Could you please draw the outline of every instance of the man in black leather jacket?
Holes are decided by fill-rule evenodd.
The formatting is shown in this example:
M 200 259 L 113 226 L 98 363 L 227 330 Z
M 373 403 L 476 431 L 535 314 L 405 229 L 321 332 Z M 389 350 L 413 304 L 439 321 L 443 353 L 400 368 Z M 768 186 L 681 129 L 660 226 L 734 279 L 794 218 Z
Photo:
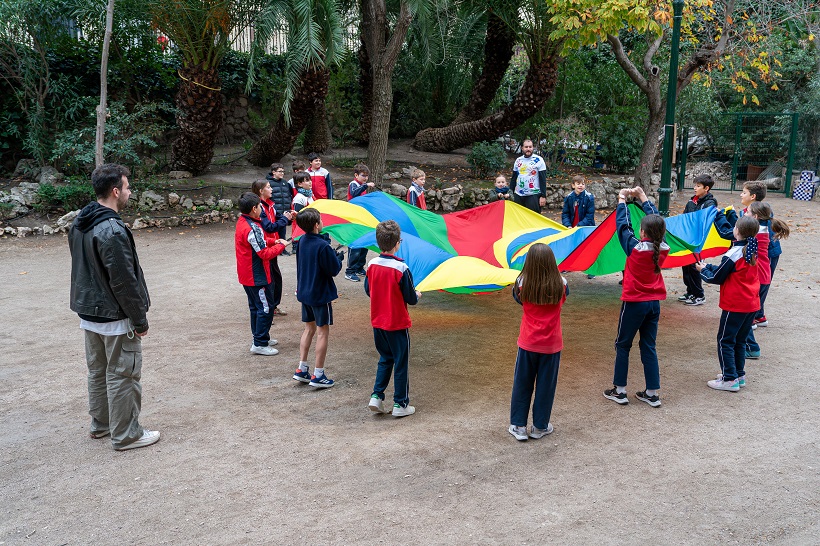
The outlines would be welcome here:
M 126 207 L 131 193 L 128 180 L 129 169 L 117 164 L 104 164 L 96 169 L 91 177 L 97 200 L 84 207 L 73 223 L 69 232 L 69 243 L 72 264 L 71 277 L 70 308 L 80 316 L 80 325 L 85 333 L 85 345 L 88 370 L 89 412 L 92 418 L 90 436 L 95 439 L 110 436 L 114 449 L 125 450 L 148 446 L 159 441 L 160 432 L 144 429 L 138 421 L 141 405 L 141 375 L 142 361 L 141 340 L 148 332 L 147 312 L 150 305 L 150 299 L 138 259 L 132 234 L 118 214 Z

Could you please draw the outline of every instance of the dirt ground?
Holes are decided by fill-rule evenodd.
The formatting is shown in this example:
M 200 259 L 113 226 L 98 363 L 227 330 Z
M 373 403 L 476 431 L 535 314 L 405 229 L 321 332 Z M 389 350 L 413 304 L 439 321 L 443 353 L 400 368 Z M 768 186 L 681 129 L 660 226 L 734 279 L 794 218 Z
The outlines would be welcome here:
M 405 419 L 374 415 L 366 409 L 377 362 L 362 285 L 340 279 L 326 370 L 338 385 L 322 392 L 292 381 L 301 329 L 295 298 L 295 260 L 282 258 L 288 316 L 277 318 L 273 329 L 281 354 L 273 357 L 252 356 L 245 295 L 236 280 L 232 225 L 135 232 L 153 304 L 144 349 L 142 424 L 163 433 L 159 445 L 119 454 L 107 440 L 89 440 L 83 343 L 77 317 L 68 308 L 70 262 L 65 236 L 0 240 L 0 544 L 529 544 L 619 544 L 637 541 L 674 544 L 738 543 L 820 544 L 820 445 L 817 340 L 820 336 L 818 205 L 772 197 L 773 209 L 793 226 L 766 307 L 771 326 L 757 330 L 764 358 L 748 363 L 749 386 L 739 393 L 714 392 L 705 385 L 718 371 L 714 344 L 719 313 L 716 287 L 707 287 L 707 305 L 691 309 L 674 301 L 684 288 L 678 270 L 664 272 L 670 296 L 663 306 L 658 345 L 661 364 L 663 407 L 655 409 L 634 400 L 623 408 L 600 395 L 611 383 L 619 297 L 618 274 L 589 280 L 579 272 L 567 275 L 572 292 L 562 315 L 565 347 L 552 419 L 556 433 L 541 440 L 517 443 L 506 431 L 520 310 L 506 291 L 474 297 L 427 292 L 412 313 L 411 400 L 418 413 Z M 644 388 L 640 364 L 633 354 L 629 393 Z M 720 203 L 738 200 L 720 192 Z

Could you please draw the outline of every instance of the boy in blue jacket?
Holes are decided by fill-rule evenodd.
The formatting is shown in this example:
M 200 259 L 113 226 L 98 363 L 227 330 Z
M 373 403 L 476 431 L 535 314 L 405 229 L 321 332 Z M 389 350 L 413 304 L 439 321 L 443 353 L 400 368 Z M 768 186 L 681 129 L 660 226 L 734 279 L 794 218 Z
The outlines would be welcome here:
M 338 298 L 337 290 L 333 278 L 341 271 L 344 253 L 340 251 L 334 251 L 328 241 L 319 234 L 323 227 L 320 213 L 315 208 L 307 208 L 300 211 L 296 217 L 297 225 L 306 233 L 299 239 L 299 250 L 297 254 L 297 299 L 302 305 L 302 321 L 305 325 L 300 344 L 300 363 L 292 379 L 320 388 L 331 388 L 335 382 L 327 377 L 324 367 L 329 335 L 329 326 L 333 324 L 332 301 Z M 314 374 L 310 375 L 307 359 L 314 336 L 316 334 L 315 361 Z
M 573 191 L 565 198 L 562 213 L 562 224 L 569 228 L 580 226 L 596 226 L 594 214 L 595 210 L 594 196 L 585 190 L 586 186 L 583 176 L 577 175 L 572 178 Z
M 380 255 L 368 264 L 365 281 L 365 291 L 371 300 L 371 323 L 373 327 L 375 344 L 380 356 L 374 387 L 368 406 L 371 411 L 378 413 L 391 413 L 384 406 L 385 390 L 392 374 L 394 382 L 394 401 L 392 412 L 394 417 L 402 417 L 414 414 L 416 409 L 409 404 L 409 384 L 408 375 L 410 342 L 409 333 L 411 321 L 406 305 L 416 305 L 421 294 L 415 290 L 412 275 L 406 263 L 395 255 L 401 243 L 401 233 L 399 225 L 393 219 L 378 224 L 376 230 L 377 243 L 381 251 Z

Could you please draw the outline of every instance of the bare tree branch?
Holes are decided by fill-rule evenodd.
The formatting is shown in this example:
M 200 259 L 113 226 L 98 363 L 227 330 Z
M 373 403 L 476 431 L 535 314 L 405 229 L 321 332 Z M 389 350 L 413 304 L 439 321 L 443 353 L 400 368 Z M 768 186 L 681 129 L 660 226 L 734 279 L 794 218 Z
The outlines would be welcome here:
M 631 79 L 647 96 L 651 91 L 649 84 L 646 79 L 628 57 L 618 36 L 612 35 L 607 35 L 607 42 L 611 45 L 614 54 L 618 63 Z

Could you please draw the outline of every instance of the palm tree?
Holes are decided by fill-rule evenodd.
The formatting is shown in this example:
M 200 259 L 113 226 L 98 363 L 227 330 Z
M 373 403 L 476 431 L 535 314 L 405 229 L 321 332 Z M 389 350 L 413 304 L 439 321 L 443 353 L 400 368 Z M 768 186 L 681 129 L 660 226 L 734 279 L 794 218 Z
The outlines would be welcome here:
M 474 83 L 471 96 L 468 103 L 449 125 L 455 125 L 479 119 L 483 116 L 496 94 L 512 58 L 515 42 L 515 33 L 491 9 L 486 12 L 486 34 L 481 74 Z
M 275 123 L 252 147 L 247 159 L 256 166 L 266 166 L 290 152 L 297 138 L 311 119 L 324 112 L 324 101 L 328 91 L 329 71 L 327 67 L 340 61 L 344 52 L 344 46 L 339 8 L 336 0 L 281 0 L 277 2 L 270 2 L 255 20 L 255 34 L 249 69 L 249 88 L 255 79 L 255 59 L 264 52 L 264 47 L 269 41 L 272 34 L 281 28 L 288 28 L 286 73 L 287 83 L 284 106 Z
M 522 123 L 537 112 L 551 95 L 557 82 L 557 67 L 561 42 L 549 38 L 554 27 L 549 21 L 548 4 L 540 0 L 524 0 L 520 2 L 498 0 L 489 3 L 495 14 L 514 32 L 528 58 L 529 66 L 524 84 L 510 103 L 499 111 L 480 118 L 442 128 L 430 128 L 422 130 L 416 135 L 413 146 L 423 151 L 446 152 L 481 140 L 491 140 Z
M 176 97 L 178 134 L 172 145 L 171 168 L 179 170 L 187 170 L 195 174 L 205 172 L 212 158 L 215 140 L 223 119 L 223 102 L 218 67 L 229 47 L 231 33 L 248 25 L 251 14 L 260 7 L 251 0 L 149 0 L 148 9 L 155 27 L 167 36 L 178 50 L 182 59 L 182 66 L 179 70 L 180 86 Z

